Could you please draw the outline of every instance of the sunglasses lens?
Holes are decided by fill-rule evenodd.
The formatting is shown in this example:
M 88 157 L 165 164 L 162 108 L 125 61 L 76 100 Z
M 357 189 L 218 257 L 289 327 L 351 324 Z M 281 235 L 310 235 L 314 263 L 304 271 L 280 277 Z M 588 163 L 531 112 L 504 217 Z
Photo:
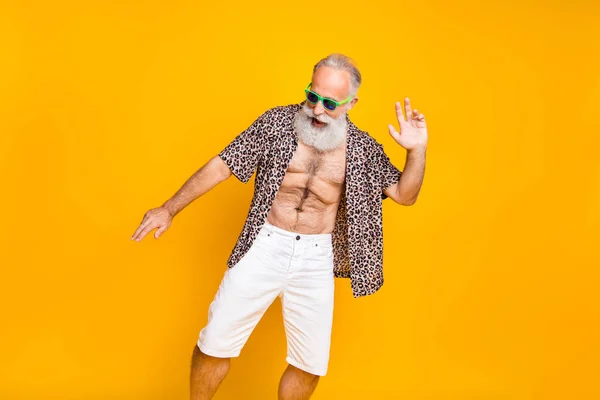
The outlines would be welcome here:
M 318 97 L 313 92 L 307 91 L 306 93 L 306 97 L 308 101 L 314 104 L 316 104 L 318 100 Z
M 323 102 L 324 107 L 331 111 L 335 110 L 336 106 L 336 104 L 330 100 L 328 99 L 324 99 Z

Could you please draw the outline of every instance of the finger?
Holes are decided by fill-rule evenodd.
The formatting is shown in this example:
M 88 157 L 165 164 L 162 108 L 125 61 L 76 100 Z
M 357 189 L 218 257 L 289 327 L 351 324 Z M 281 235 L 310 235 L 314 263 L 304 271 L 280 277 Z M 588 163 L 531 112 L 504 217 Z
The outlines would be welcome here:
M 420 120 L 424 120 L 424 115 L 423 114 L 419 114 L 419 118 Z
M 388 127 L 390 135 L 396 140 L 398 140 L 400 136 L 400 133 L 396 131 L 393 125 L 389 124 Z
M 157 230 L 154 235 L 155 239 L 158 239 L 166 229 L 166 224 L 158 229 Z
M 150 222 L 151 221 L 147 218 L 145 218 L 144 222 L 142 222 L 132 237 L 132 241 L 133 240 L 137 239 L 142 231 L 147 227 Z
M 407 120 L 410 122 L 412 119 L 412 113 L 410 104 L 410 100 L 407 96 L 404 100 L 404 102 L 405 112 L 407 116 Z
M 148 233 L 152 231 L 155 227 L 154 225 L 148 225 L 140 234 L 138 238 L 135 240 L 139 241 L 143 239 Z
M 139 226 L 133 235 L 132 234 L 131 240 L 135 240 L 137 235 L 139 235 L 139 234 L 145 226 L 145 225 L 148 221 L 148 213 L 145 213 Z
M 402 112 L 402 108 L 400 102 L 396 102 L 395 105 L 395 106 L 397 117 L 400 126 L 401 128 L 406 121 Z
M 419 118 L 419 113 L 417 109 L 413 109 L 415 110 L 412 110 L 412 119 L 414 120 L 418 120 Z
M 131 240 L 135 240 L 144 228 L 145 226 L 146 225 L 142 223 L 137 229 L 133 235 L 132 234 Z

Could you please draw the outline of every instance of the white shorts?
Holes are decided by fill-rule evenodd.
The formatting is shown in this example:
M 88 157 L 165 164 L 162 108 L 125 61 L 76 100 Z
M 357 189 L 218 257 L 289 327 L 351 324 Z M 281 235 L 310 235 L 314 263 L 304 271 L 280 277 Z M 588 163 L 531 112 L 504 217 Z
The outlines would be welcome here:
M 214 299 L 209 308 L 207 325 L 201 330 L 197 344 L 203 353 L 216 357 L 237 357 L 258 322 L 277 296 L 281 298 L 284 323 L 287 341 L 287 363 L 312 374 L 322 376 L 326 374 L 328 366 L 333 313 L 334 287 L 332 234 L 300 234 L 287 231 L 265 223 L 249 250 L 237 264 L 226 271 Z

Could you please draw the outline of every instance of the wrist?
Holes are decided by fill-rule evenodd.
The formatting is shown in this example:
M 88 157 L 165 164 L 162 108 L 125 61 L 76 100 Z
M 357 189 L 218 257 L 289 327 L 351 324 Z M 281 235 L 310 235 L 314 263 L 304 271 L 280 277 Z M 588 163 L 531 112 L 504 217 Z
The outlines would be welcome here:
M 177 213 L 177 211 L 173 206 L 169 200 L 162 205 L 162 209 L 163 208 L 170 214 L 171 218 L 175 216 Z
M 408 154 L 423 155 L 426 153 L 427 146 L 425 145 L 421 146 L 420 146 L 409 149 L 407 151 Z

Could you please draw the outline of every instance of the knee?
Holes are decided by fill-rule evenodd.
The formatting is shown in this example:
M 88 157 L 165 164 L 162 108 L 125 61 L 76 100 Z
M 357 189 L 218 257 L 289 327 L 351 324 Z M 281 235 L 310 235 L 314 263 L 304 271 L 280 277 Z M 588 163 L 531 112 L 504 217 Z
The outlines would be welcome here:
M 320 376 L 319 376 L 298 368 L 290 364 L 289 364 L 288 368 L 292 370 L 301 380 L 308 384 L 315 385 L 319 380 Z
M 312 394 L 316 388 L 320 376 L 307 372 L 289 364 L 281 379 L 278 392 L 278 398 L 281 400 L 304 398 L 308 399 Z
M 202 352 L 196 343 L 194 347 L 192 359 L 192 364 L 195 366 L 208 366 L 215 371 L 221 374 L 225 375 L 229 370 L 230 362 L 230 358 L 226 358 L 214 357 L 206 354 Z
M 202 353 L 197 343 L 196 345 L 195 343 L 193 353 L 193 357 L 194 359 L 200 357 L 204 355 L 204 353 Z
M 302 371 L 305 376 L 305 380 L 310 384 L 312 385 L 316 385 L 318 382 L 320 378 L 320 376 L 304 371 Z

